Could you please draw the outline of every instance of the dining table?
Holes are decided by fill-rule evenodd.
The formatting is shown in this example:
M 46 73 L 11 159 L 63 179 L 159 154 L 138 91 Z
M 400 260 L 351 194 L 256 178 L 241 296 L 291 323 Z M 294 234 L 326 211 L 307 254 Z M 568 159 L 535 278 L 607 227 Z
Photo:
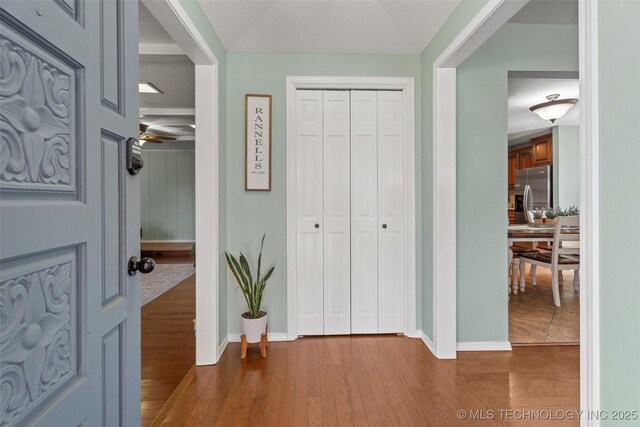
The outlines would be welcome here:
M 555 224 L 527 225 L 508 225 L 508 270 L 511 270 L 512 277 L 507 279 L 510 294 L 512 290 L 517 294 L 517 282 L 515 276 L 515 268 L 511 269 L 513 260 L 513 252 L 511 248 L 514 243 L 521 242 L 533 242 L 535 250 L 536 242 L 543 242 L 552 243 L 555 230 Z M 563 227 L 563 232 L 575 233 L 579 234 L 579 228 L 565 230 Z

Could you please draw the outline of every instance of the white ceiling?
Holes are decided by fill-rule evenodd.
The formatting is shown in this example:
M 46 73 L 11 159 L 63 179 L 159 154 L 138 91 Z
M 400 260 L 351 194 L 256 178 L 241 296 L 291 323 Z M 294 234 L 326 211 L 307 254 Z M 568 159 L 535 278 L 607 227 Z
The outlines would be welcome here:
M 225 47 L 228 51 L 249 52 L 292 53 L 384 54 L 420 54 L 458 5 L 460 0 L 246 0 L 200 0 L 201 5 Z
M 140 117 L 140 122 L 151 125 L 146 132 L 157 135 L 178 137 L 177 141 L 171 142 L 167 141 L 162 144 L 144 143 L 144 149 L 193 149 L 193 143 L 195 136 L 195 131 L 190 125 L 195 123 L 195 117 L 191 115 L 174 115 L 176 109 L 193 109 L 195 105 L 195 72 L 194 65 L 186 55 L 146 54 L 141 54 L 139 58 L 140 72 L 140 82 L 148 82 L 152 84 L 163 92 L 159 94 L 140 94 L 140 108 L 164 110 L 164 114 L 158 115 L 146 115 Z M 139 1 L 139 14 L 140 42 L 142 48 L 145 44 L 174 46 L 175 42 L 143 4 Z
M 195 71 L 194 64 L 187 60 L 186 62 L 140 62 L 140 82 L 148 82 L 152 84 L 163 92 L 162 94 L 140 94 L 140 108 L 195 108 Z
M 171 36 L 166 31 L 144 5 L 143 5 L 141 1 L 138 2 L 139 8 L 139 43 L 147 43 L 170 44 L 175 43 Z
M 532 24 L 569 25 L 578 25 L 578 0 L 531 0 L 515 15 L 509 21 L 509 23 Z
M 526 140 L 557 125 L 579 125 L 580 101 L 564 115 L 553 124 L 541 118 L 529 110 L 530 106 L 547 101 L 546 96 L 552 94 L 561 94 L 560 98 L 579 98 L 579 79 L 537 78 L 519 78 L 509 77 L 508 82 L 508 138 L 510 144 L 516 144 Z

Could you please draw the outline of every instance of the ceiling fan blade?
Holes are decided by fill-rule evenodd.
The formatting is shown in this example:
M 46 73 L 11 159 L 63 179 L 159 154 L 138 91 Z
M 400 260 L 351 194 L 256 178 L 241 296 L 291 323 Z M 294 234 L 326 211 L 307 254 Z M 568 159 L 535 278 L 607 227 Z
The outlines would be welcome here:
M 146 142 L 155 143 L 162 143 L 165 141 L 159 137 L 155 135 L 140 135 L 140 139 Z

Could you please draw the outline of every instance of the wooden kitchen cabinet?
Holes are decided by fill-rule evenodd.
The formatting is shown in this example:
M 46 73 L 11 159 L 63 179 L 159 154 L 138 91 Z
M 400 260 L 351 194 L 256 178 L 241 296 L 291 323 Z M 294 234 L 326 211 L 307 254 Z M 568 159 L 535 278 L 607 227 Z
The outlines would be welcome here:
M 533 154 L 530 146 L 528 148 L 521 150 L 518 154 L 519 161 L 518 162 L 518 169 L 522 169 L 529 168 L 533 166 Z
M 518 160 L 518 154 L 510 152 L 508 158 L 508 183 L 509 189 L 513 189 L 515 182 L 515 172 L 518 168 L 519 165 Z
M 531 140 L 533 144 L 532 147 L 532 166 L 540 166 L 549 165 L 553 163 L 553 151 L 552 134 L 549 134 L 534 138 Z

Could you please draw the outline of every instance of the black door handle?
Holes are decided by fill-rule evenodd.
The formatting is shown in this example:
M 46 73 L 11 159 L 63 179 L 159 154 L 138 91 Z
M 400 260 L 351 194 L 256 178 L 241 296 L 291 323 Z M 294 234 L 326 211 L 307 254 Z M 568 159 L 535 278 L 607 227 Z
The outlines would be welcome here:
M 317 230 L 320 226 L 317 222 L 314 226 Z
M 387 228 L 387 224 L 382 224 L 382 228 L 385 229 Z
M 142 258 L 140 259 L 134 256 L 135 257 L 131 257 L 128 263 L 128 275 L 132 276 L 136 275 L 137 271 L 139 271 L 144 274 L 150 273 L 154 270 L 155 266 L 155 261 L 150 258 Z

